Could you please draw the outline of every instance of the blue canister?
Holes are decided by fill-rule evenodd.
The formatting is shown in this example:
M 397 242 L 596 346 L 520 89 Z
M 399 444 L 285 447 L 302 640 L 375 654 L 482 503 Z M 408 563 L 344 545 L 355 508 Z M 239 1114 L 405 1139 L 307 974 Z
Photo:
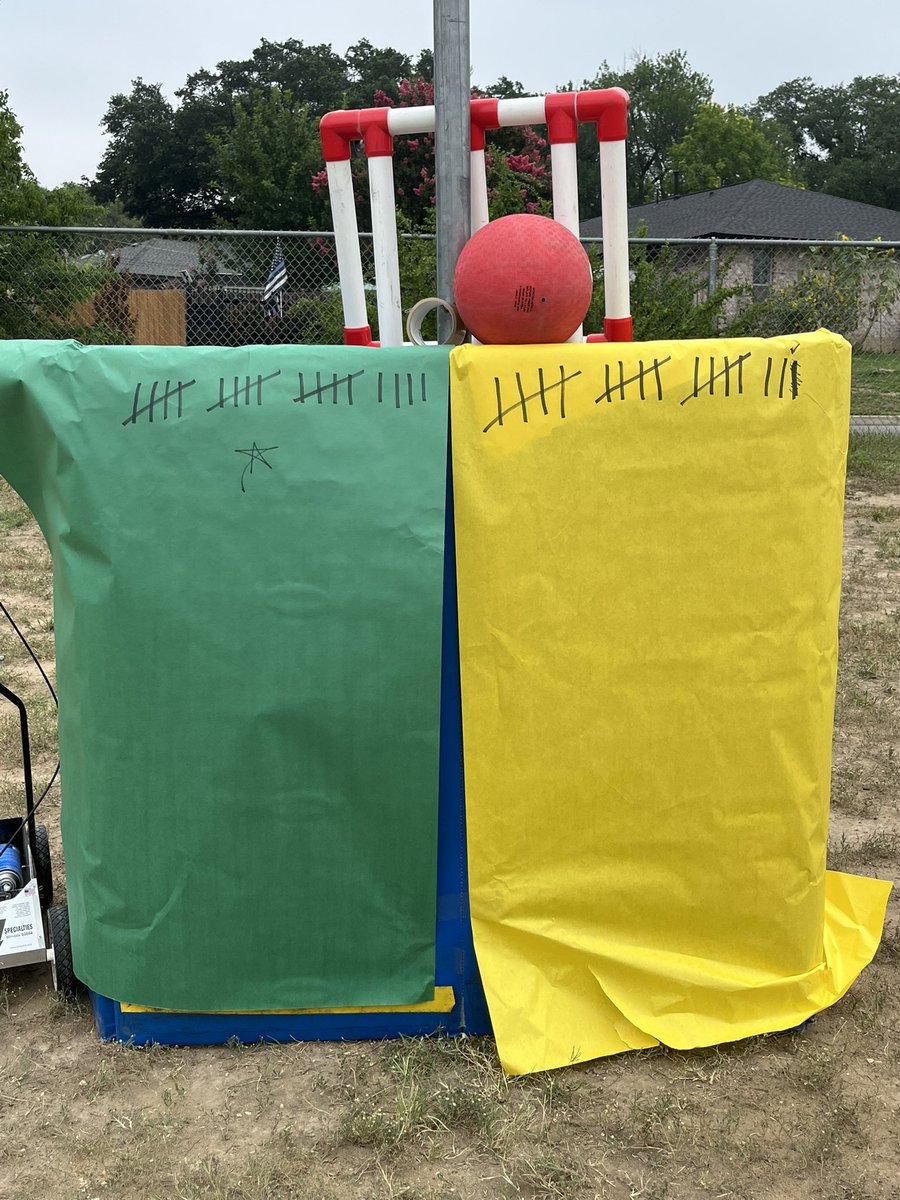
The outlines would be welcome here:
M 15 845 L 8 845 L 0 853 L 0 901 L 9 899 L 17 893 L 23 886 L 21 855 Z

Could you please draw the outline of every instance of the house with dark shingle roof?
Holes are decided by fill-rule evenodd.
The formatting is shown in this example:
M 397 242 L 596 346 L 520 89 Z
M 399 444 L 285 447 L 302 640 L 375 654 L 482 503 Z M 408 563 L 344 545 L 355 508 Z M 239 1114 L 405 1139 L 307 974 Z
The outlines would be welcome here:
M 628 209 L 629 235 L 664 241 L 668 239 L 731 240 L 718 254 L 718 286 L 743 286 L 759 299 L 774 289 L 789 286 L 809 263 L 809 255 L 800 242 L 830 242 L 841 238 L 864 242 L 879 240 L 900 243 L 900 212 L 894 210 L 764 180 L 754 181 L 677 197 Z M 855 336 L 865 336 L 866 349 L 900 350 L 900 311 L 896 309 L 881 314 L 868 330 L 856 331 Z M 679 246 L 678 255 L 686 270 L 696 271 L 707 248 Z M 580 229 L 582 238 L 602 237 L 600 217 L 581 222 Z
M 831 240 L 843 235 L 853 240 L 871 240 L 900 241 L 900 212 L 838 197 L 764 180 L 754 180 L 749 182 L 682 196 L 631 208 L 628 215 L 629 232 L 633 236 L 643 229 L 650 238 L 703 238 Z M 582 237 L 601 237 L 600 217 L 581 222 Z

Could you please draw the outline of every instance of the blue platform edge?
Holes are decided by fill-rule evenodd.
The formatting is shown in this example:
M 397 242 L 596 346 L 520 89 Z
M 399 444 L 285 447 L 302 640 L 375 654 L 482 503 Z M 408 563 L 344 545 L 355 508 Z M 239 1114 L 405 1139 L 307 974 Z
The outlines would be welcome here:
M 443 589 L 437 864 L 437 912 L 435 954 L 435 986 L 453 988 L 456 1002 L 451 1012 L 253 1013 L 124 1012 L 118 1001 L 89 992 L 97 1032 L 101 1038 L 139 1045 L 216 1045 L 235 1040 L 244 1043 L 271 1042 L 388 1039 L 406 1036 L 489 1034 L 491 1025 L 474 951 L 469 911 L 455 548 L 451 470 L 448 452 Z

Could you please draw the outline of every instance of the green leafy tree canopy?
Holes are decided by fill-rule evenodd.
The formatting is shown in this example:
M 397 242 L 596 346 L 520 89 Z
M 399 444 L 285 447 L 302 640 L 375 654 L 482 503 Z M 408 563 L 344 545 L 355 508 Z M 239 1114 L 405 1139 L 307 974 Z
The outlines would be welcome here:
M 807 77 L 786 82 L 758 99 L 751 111 L 756 115 L 775 121 L 793 142 L 799 175 L 808 188 L 883 207 L 900 209 L 900 76 L 857 76 L 848 84 L 821 87 Z
M 271 85 L 267 90 L 254 93 L 245 105 L 236 106 L 233 126 L 222 134 L 212 137 L 217 186 L 232 210 L 238 227 L 262 229 L 288 228 L 298 225 L 312 228 L 310 180 L 321 164 L 317 124 L 306 105 L 294 106 L 290 92 Z M 308 206 L 306 216 L 300 206 L 305 198 Z
M 685 138 L 701 105 L 712 101 L 712 82 L 707 76 L 691 69 L 683 50 L 674 50 L 652 58 L 644 56 L 635 59 L 628 69 L 616 72 L 607 62 L 602 63 L 595 77 L 582 85 L 586 88 L 623 87 L 631 97 L 627 150 L 629 204 L 635 205 L 665 198 L 671 186 L 673 147 Z
M 678 179 L 678 191 L 686 193 L 732 185 L 756 179 L 765 179 L 785 183 L 793 182 L 793 167 L 790 149 L 771 127 L 767 130 L 760 122 L 737 109 L 708 102 L 699 106 L 686 136 L 672 147 L 671 159 L 673 175 Z
M 78 304 L 97 295 L 108 282 L 109 272 L 79 265 L 61 253 L 54 241 L 37 232 L 0 233 L 0 338 L 40 338 L 78 337 L 83 341 L 119 341 L 118 333 L 101 322 L 88 323 L 79 315 Z M 0 225 L 100 225 L 106 211 L 94 203 L 84 186 L 70 183 L 48 191 L 39 185 L 22 157 L 20 124 L 9 107 L 7 94 L 0 91 Z

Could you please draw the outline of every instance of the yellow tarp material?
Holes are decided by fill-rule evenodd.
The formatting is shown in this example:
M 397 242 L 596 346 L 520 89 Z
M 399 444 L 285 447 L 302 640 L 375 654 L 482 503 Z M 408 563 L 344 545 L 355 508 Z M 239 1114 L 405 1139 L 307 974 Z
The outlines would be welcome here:
M 838 999 L 875 953 L 890 884 L 825 871 L 851 353 L 841 338 L 822 332 L 788 338 L 582 346 L 462 347 L 451 358 L 453 443 L 471 904 L 476 948 L 502 1061 L 515 1074 L 661 1043 L 684 1049 L 794 1026 Z

